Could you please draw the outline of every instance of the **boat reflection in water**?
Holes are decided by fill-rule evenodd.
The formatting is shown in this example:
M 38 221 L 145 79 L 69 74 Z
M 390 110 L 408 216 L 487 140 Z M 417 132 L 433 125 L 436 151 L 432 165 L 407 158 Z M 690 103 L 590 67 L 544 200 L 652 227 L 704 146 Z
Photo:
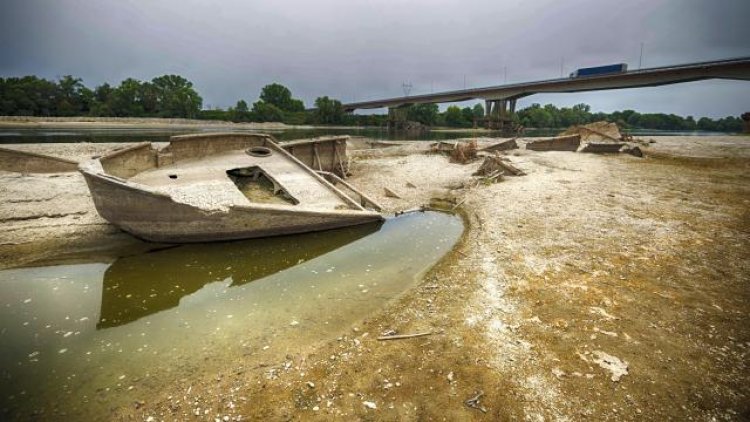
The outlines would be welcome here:
M 200 244 L 189 244 L 121 258 L 115 261 L 104 273 L 100 316 L 96 329 L 103 329 L 123 325 L 155 313 L 178 306 L 182 298 L 198 291 L 208 283 L 231 280 L 231 286 L 238 286 L 282 271 L 335 250 L 381 230 L 382 221 L 368 224 L 321 232 L 222 243 Z

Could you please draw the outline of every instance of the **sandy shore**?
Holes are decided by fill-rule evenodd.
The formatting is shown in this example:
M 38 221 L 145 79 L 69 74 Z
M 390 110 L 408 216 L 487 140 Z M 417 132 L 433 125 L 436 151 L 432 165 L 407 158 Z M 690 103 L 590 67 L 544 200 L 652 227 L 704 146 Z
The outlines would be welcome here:
M 750 349 L 750 180 L 750 140 L 746 137 L 654 137 L 643 158 L 560 152 L 513 151 L 508 157 L 528 174 L 493 184 L 478 183 L 471 175 L 481 163 L 451 164 L 444 156 L 416 153 L 400 146 L 397 154 L 360 155 L 352 161 L 352 183 L 393 211 L 414 208 L 437 198 L 456 204 L 469 225 L 461 242 L 414 289 L 336 340 L 268 365 L 239 371 L 234 367 L 217 374 L 198 373 L 178 385 L 166 386 L 160 395 L 143 398 L 144 405 L 114 410 L 112 419 L 194 419 L 194 408 L 210 409 L 210 418 L 248 419 L 437 420 L 551 420 L 662 419 L 737 420 L 750 416 L 748 353 Z M 130 239 L 97 216 L 82 178 L 78 174 L 34 175 L 0 173 L 1 258 L 4 268 L 53 256 L 60 248 L 90 250 Z M 105 144 L 49 144 L 18 147 L 80 160 L 114 146 Z M 374 339 L 388 329 L 401 333 L 432 332 L 431 336 L 382 343 Z M 384 186 L 399 192 L 404 199 L 384 197 Z M 474 408 L 464 402 L 483 393 Z M 243 368 L 243 356 L 235 364 Z

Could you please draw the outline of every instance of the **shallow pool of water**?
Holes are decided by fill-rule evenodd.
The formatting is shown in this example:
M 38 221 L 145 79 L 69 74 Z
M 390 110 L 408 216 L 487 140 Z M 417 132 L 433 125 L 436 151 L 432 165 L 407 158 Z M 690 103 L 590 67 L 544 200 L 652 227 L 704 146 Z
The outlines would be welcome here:
M 89 263 L 0 270 L 0 405 L 5 419 L 26 419 L 32 415 L 90 420 L 106 418 L 112 408 L 131 405 L 182 379 L 231 367 L 240 358 L 275 363 L 290 353 L 300 353 L 317 342 L 332 339 L 412 286 L 414 282 L 455 244 L 464 229 L 460 217 L 428 211 L 388 219 L 385 223 L 302 235 L 213 244 L 186 245 L 117 258 L 112 263 Z

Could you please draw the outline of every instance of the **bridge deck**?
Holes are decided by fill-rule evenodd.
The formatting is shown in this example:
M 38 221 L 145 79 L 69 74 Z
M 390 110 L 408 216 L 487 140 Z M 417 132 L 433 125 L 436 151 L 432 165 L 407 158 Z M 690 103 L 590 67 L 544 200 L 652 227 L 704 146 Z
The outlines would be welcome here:
M 750 57 L 677 65 L 637 70 L 614 74 L 573 78 L 563 78 L 453 91 L 439 93 L 401 97 L 344 104 L 343 108 L 349 112 L 359 109 L 368 109 L 390 107 L 400 107 L 413 104 L 428 103 L 456 102 L 474 99 L 493 100 L 515 99 L 538 93 L 565 92 L 577 92 L 655 86 L 709 79 L 725 79 L 750 80 Z

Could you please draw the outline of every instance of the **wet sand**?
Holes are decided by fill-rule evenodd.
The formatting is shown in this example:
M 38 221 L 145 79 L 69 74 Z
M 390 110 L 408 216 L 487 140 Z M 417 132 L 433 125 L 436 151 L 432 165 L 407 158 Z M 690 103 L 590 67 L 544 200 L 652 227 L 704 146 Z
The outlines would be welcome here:
M 132 407 L 113 409 L 112 419 L 259 419 L 382 420 L 531 419 L 699 419 L 740 420 L 750 417 L 747 357 L 750 349 L 750 207 L 750 137 L 652 137 L 657 142 L 644 148 L 646 158 L 558 152 L 511 151 L 509 159 L 528 174 L 495 184 L 478 183 L 471 175 L 481 163 L 452 164 L 443 156 L 408 152 L 360 154 L 353 159 L 351 182 L 392 211 L 414 208 L 439 198 L 457 207 L 469 225 L 461 242 L 408 293 L 332 341 L 290 355 L 282 361 L 247 367 L 239 355 L 236 364 L 215 373 L 197 372 L 176 385 L 165 386 L 161 396 L 145 397 Z M 63 248 L 95 247 L 129 238 L 98 218 L 79 175 L 41 175 L 0 174 L 2 189 L 0 255 L 4 267 L 27 263 Z M 390 329 L 401 334 L 431 332 L 427 337 L 380 342 L 375 338 Z M 40 147 L 69 149 L 70 158 L 80 146 L 60 144 Z M 384 186 L 398 192 L 403 199 L 385 197 Z M 483 393 L 473 408 L 464 402 Z

